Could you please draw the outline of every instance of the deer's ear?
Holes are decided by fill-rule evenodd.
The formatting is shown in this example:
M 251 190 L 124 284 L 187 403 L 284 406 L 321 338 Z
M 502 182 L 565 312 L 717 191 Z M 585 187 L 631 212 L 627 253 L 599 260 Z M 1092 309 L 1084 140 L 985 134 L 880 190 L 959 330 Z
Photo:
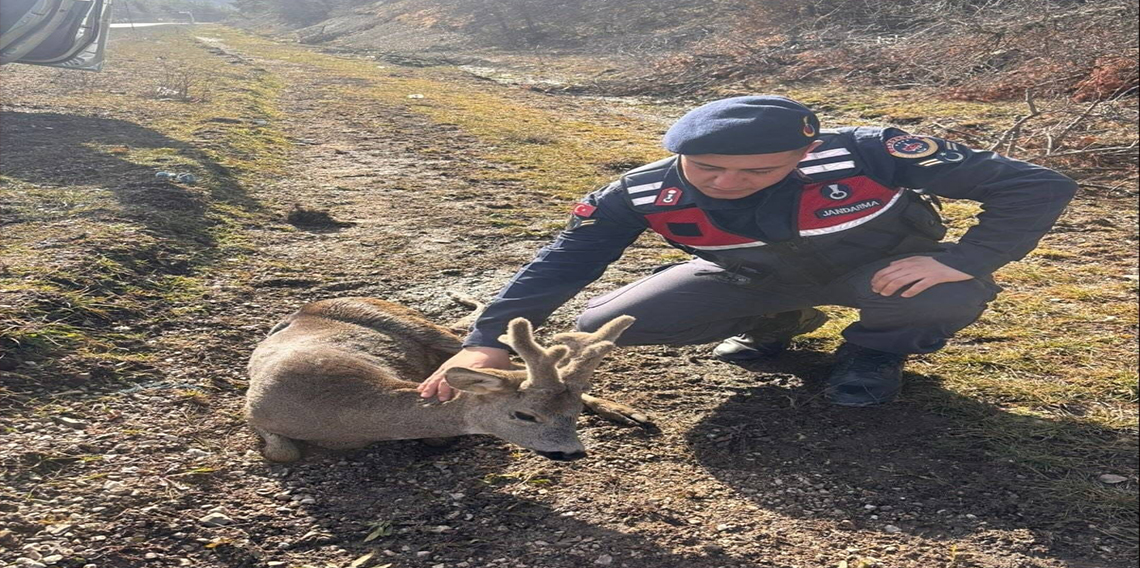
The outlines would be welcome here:
M 450 386 L 458 390 L 476 394 L 486 394 L 498 392 L 505 392 L 517 389 L 518 383 L 510 377 L 459 367 L 454 367 L 445 371 L 445 379 Z

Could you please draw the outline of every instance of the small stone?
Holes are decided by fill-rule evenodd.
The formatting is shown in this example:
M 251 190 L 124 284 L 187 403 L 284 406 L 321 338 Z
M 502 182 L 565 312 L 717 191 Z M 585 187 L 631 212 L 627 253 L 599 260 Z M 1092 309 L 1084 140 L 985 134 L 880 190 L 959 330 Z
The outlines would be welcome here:
M 876 506 L 872 504 L 865 504 L 863 508 L 868 511 L 871 511 L 877 509 L 877 506 Z
M 899 527 L 892 525 L 887 525 L 884 527 L 884 531 L 890 534 L 896 534 L 901 532 L 901 529 Z
M 26 557 L 16 558 L 15 565 L 25 568 L 45 568 L 46 565 Z
M 597 558 L 594 562 L 595 565 L 607 566 L 613 563 L 613 557 L 607 554 L 603 554 Z
M 274 568 L 286 565 L 286 562 L 282 561 L 270 561 L 266 563 L 269 568 Z
M 81 429 L 86 427 L 86 423 L 80 420 L 64 416 L 57 416 L 54 420 L 62 425 L 69 427 L 77 429 Z
M 154 560 L 158 558 L 159 557 L 157 553 L 151 552 L 149 552 L 144 554 L 144 559 L 149 560 Z
M 219 512 L 212 512 L 199 519 L 199 523 L 208 527 L 217 527 L 231 524 L 233 520 L 227 516 Z
M 198 457 L 205 457 L 211 455 L 210 452 L 205 451 L 197 448 L 189 448 L 185 453 L 191 456 Z
M 49 565 L 53 565 L 58 563 L 63 559 L 63 555 L 57 554 L 46 556 L 41 559 L 42 563 Z
M 1123 476 L 1115 474 L 1103 474 L 1098 476 L 1098 480 L 1103 483 L 1113 485 L 1121 483 L 1127 481 L 1127 478 Z
M 854 522 L 850 520 L 841 520 L 837 525 L 839 529 L 846 530 L 855 530 L 856 526 Z
M 417 551 L 415 554 L 417 558 L 426 558 L 430 556 L 432 552 L 428 551 Z

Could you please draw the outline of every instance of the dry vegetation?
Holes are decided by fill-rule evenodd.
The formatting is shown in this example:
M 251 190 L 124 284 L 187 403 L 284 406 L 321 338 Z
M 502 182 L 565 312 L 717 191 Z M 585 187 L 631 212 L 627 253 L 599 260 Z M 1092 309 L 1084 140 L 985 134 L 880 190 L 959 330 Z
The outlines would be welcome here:
M 1058 168 L 1090 186 L 1111 192 L 1133 192 L 1137 168 L 1138 5 L 1131 1 L 1084 2 L 1075 0 L 957 0 L 881 2 L 870 0 L 743 0 L 670 3 L 667 9 L 652 1 L 566 0 L 440 0 L 369 3 L 350 0 L 293 0 L 279 5 L 247 0 L 237 3 L 246 15 L 296 28 L 299 41 L 379 54 L 398 61 L 430 56 L 455 61 L 529 51 L 545 64 L 538 74 L 558 73 L 559 56 L 595 57 L 593 71 L 576 73 L 577 79 L 533 86 L 541 90 L 701 99 L 714 96 L 788 90 L 830 92 L 840 86 L 866 93 L 865 88 L 910 92 L 912 97 L 946 101 L 1025 102 L 1008 128 L 995 131 L 969 125 L 932 124 L 945 136 Z M 401 39 L 401 30 L 439 35 L 436 47 Z M 920 124 L 920 116 L 901 119 L 895 125 Z

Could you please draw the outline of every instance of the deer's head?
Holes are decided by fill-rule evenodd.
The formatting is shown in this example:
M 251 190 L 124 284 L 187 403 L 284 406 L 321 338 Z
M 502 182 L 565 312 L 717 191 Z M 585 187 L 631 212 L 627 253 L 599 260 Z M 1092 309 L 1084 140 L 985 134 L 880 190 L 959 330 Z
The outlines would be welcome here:
M 634 321 L 634 317 L 622 316 L 612 320 L 593 333 L 572 333 L 555 336 L 556 344 L 544 348 L 534 338 L 531 324 L 521 317 L 509 322 L 508 333 L 499 339 L 512 347 L 525 363 L 525 369 L 513 370 L 450 368 L 446 373 L 446 379 L 450 386 L 473 396 L 468 421 L 482 432 L 496 436 L 534 451 L 550 459 L 571 460 L 585 457 L 585 450 L 576 432 L 577 419 L 583 408 L 581 395 L 590 388 L 592 375 L 605 356 L 614 349 L 616 340 Z

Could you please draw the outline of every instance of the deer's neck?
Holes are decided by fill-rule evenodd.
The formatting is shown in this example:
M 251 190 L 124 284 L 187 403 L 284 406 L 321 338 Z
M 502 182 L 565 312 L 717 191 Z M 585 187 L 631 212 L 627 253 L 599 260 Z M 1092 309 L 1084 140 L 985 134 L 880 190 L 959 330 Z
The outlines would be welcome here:
M 456 397 L 444 403 L 432 402 L 422 398 L 414 387 L 394 389 L 391 393 L 390 404 L 384 418 L 379 439 L 412 439 L 446 437 L 478 433 L 467 416 L 473 401 L 473 396 L 458 393 Z

